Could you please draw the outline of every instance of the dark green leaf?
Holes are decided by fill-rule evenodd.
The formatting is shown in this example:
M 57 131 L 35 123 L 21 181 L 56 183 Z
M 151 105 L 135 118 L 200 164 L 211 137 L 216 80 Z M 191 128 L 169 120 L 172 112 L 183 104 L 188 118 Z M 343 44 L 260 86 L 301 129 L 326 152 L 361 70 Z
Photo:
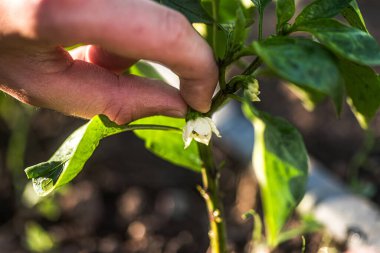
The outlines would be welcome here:
M 201 23 L 212 24 L 213 20 L 203 8 L 200 2 L 200 0 L 153 0 L 155 1 L 178 11 L 185 15 L 191 23 Z
M 375 72 L 369 67 L 360 65 L 347 61 L 342 61 L 340 65 L 341 65 L 341 70 L 344 76 L 347 94 L 349 98 L 349 103 L 352 108 L 354 113 L 360 124 L 363 128 L 367 128 L 371 120 L 374 116 L 378 110 L 380 106 L 380 80 Z
M 360 64 L 369 65 L 380 65 L 380 47 L 376 40 L 369 34 L 356 28 L 346 26 L 333 19 L 321 19 L 318 20 L 307 22 L 295 27 L 296 30 L 310 32 L 324 45 L 336 54 L 342 57 Z
M 277 0 L 276 3 L 277 24 L 277 28 L 278 30 L 292 18 L 294 14 L 295 10 L 295 0 Z
M 301 136 L 297 130 L 286 121 L 282 119 L 274 117 L 262 112 L 258 112 L 247 104 L 244 107 L 244 111 L 247 118 L 252 121 L 255 131 L 255 139 L 253 155 L 253 166 L 260 188 L 264 211 L 264 218 L 267 231 L 267 238 L 269 246 L 273 247 L 277 245 L 280 233 L 285 223 L 304 195 L 306 188 L 308 168 L 307 153 Z
M 184 143 L 182 139 L 182 132 L 168 132 L 144 130 L 145 131 L 134 131 L 136 135 L 145 141 L 146 148 L 158 156 L 174 164 L 200 172 L 201 170 L 202 163 L 200 159 L 197 146 L 194 142 L 186 149 L 184 149 Z M 164 125 L 182 129 L 185 125 L 185 119 L 172 118 L 163 116 L 153 116 L 133 122 L 136 124 L 147 124 Z
M 362 30 L 363 31 L 368 32 L 364 19 L 358 5 L 356 0 L 352 0 L 351 4 L 347 7 L 342 10 L 341 13 L 351 26 L 355 27 Z
M 338 113 L 340 112 L 343 98 L 343 85 L 339 70 L 336 64 L 335 57 L 328 51 L 319 44 L 310 40 L 295 38 L 276 37 L 278 38 L 272 38 L 262 42 L 254 42 L 254 48 L 257 54 L 268 66 L 274 72 L 284 79 L 297 85 L 301 88 L 309 89 L 331 97 L 336 105 Z
M 176 130 L 180 132 L 180 129 L 166 126 L 159 126 L 141 125 L 133 124 L 120 126 L 112 122 L 105 115 L 99 115 L 94 117 L 86 124 L 81 127 L 71 134 L 55 153 L 48 161 L 26 168 L 25 172 L 28 178 L 32 180 L 34 188 L 39 195 L 43 196 L 48 194 L 58 187 L 68 183 L 79 173 L 98 145 L 100 140 L 108 136 L 116 134 L 121 132 L 139 129 L 150 129 L 154 128 L 160 130 Z
M 323 18 L 328 18 L 333 17 L 340 13 L 341 10 L 349 6 L 352 0 L 316 0 L 304 8 L 303 10 L 296 19 L 295 24 L 300 24 L 311 20 Z

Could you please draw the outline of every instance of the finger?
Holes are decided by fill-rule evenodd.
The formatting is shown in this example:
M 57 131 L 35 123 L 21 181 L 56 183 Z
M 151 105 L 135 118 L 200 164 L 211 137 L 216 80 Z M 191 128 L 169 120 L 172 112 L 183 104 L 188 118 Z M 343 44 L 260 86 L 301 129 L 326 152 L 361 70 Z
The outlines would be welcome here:
M 135 59 L 145 59 L 159 62 L 167 66 L 180 76 L 181 86 L 181 94 L 189 105 L 200 111 L 205 112 L 209 109 L 212 97 L 217 81 L 217 67 L 213 57 L 212 51 L 205 41 L 196 33 L 184 16 L 177 12 L 149 0 L 70 1 L 40 1 L 37 12 L 36 37 L 59 43 L 65 43 L 72 44 L 80 42 L 100 45 L 107 50 L 123 57 Z
M 98 114 L 105 114 L 112 120 L 119 124 L 127 123 L 139 118 L 157 114 L 178 117 L 183 117 L 187 110 L 187 106 L 177 90 L 159 81 L 146 79 L 134 76 L 119 76 L 99 66 L 81 61 L 74 61 L 62 51 L 56 53 L 57 57 L 49 56 L 50 61 L 38 59 L 33 65 L 34 59 L 28 56 L 12 57 L 8 58 L 3 54 L 0 62 L 7 61 L 9 69 L 4 72 L 0 65 L 1 80 L 0 89 L 25 102 L 34 105 L 59 111 L 67 114 L 86 118 L 90 118 Z
M 82 46 L 69 51 L 69 52 L 73 59 L 80 60 L 95 64 L 102 67 L 107 69 L 115 73 L 120 74 L 124 72 L 124 70 L 128 68 L 134 64 L 137 60 L 119 56 L 106 50 L 99 46 L 88 45 L 86 46 Z

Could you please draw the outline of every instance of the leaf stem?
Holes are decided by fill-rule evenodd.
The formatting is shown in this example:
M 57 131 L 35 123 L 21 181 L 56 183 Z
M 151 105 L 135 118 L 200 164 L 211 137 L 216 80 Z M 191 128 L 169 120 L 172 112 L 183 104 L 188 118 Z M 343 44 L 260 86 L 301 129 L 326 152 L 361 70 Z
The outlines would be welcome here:
M 253 72 L 259 68 L 262 62 L 260 58 L 258 57 L 256 57 L 247 68 L 243 71 L 242 75 L 249 75 L 253 73 Z
M 258 40 L 261 41 L 263 37 L 263 11 L 260 11 L 259 16 L 259 20 L 258 24 L 259 28 Z
M 130 131 L 141 130 L 152 130 L 171 131 L 176 131 L 180 133 L 182 133 L 182 129 L 175 127 L 162 125 L 146 124 L 128 124 L 130 125 L 112 126 L 107 126 L 108 130 L 104 132 L 104 136 L 102 137 L 107 137 L 124 132 Z M 116 128 L 119 130 L 115 131 L 109 131 L 110 128 Z
M 200 143 L 198 143 L 198 147 L 201 159 L 202 159 L 203 163 L 202 175 L 203 187 L 199 186 L 198 189 L 200 193 L 204 200 L 205 200 L 209 215 L 209 219 L 210 225 L 209 234 L 211 253 L 227 253 L 226 232 L 224 214 L 222 203 L 221 204 L 219 193 L 219 171 L 216 167 L 212 156 L 211 147 Z

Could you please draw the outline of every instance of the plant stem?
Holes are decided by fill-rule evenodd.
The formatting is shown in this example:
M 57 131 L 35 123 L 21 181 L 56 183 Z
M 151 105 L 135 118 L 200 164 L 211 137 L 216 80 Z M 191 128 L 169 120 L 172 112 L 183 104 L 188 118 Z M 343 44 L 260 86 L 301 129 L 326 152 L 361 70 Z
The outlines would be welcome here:
M 218 18 L 219 0 L 213 0 L 211 1 L 212 7 L 212 16 L 214 20 L 212 32 L 213 32 L 212 37 L 212 46 L 215 52 L 216 52 L 217 46 L 217 30 Z
M 253 72 L 259 68 L 262 62 L 260 58 L 258 57 L 256 57 L 247 68 L 243 71 L 242 75 L 249 75 L 253 73 Z
M 259 20 L 258 24 L 259 28 L 258 40 L 261 41 L 263 37 L 263 13 L 262 13 L 263 11 L 264 10 L 260 11 L 259 16 Z
M 198 187 L 198 189 L 206 203 L 207 208 L 208 210 L 210 226 L 209 230 L 209 234 L 211 253 L 227 253 L 226 234 L 225 221 L 222 203 L 221 204 L 219 193 L 219 171 L 216 167 L 213 158 L 210 146 L 198 143 L 198 147 L 203 164 L 202 175 L 203 187 Z
M 204 115 L 210 117 L 225 104 L 230 97 L 229 94 L 233 94 L 241 88 L 240 86 L 233 87 L 233 89 L 232 90 L 228 90 L 229 86 L 229 83 L 225 84 L 225 85 L 227 89 L 222 90 L 222 88 L 214 97 L 212 103 L 211 109 Z M 249 75 L 251 74 L 260 67 L 262 62 L 261 59 L 257 57 L 243 72 L 242 75 Z

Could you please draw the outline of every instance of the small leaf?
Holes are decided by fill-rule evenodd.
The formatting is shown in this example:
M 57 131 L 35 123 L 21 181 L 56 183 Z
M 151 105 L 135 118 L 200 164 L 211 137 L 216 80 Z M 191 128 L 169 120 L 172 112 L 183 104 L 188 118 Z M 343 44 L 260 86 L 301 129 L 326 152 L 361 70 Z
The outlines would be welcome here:
M 331 97 L 339 113 L 341 109 L 343 96 L 343 84 L 338 67 L 337 68 L 335 57 L 328 51 L 319 44 L 310 40 L 295 38 L 276 37 L 268 39 L 264 41 L 254 43 L 254 48 L 257 54 L 268 66 L 268 67 L 282 78 L 295 84 L 301 88 L 309 89 Z
M 276 3 L 277 26 L 277 30 L 281 29 L 281 27 L 285 24 L 293 17 L 295 10 L 295 0 L 277 0 Z
M 380 80 L 374 70 L 369 67 L 360 65 L 347 61 L 341 61 L 340 67 L 345 81 L 346 88 L 347 94 L 349 98 L 349 103 L 358 121 L 363 128 L 368 128 L 370 122 L 373 118 L 378 110 L 380 106 Z
M 177 128 L 165 126 L 157 126 L 132 124 L 119 126 L 111 121 L 104 115 L 99 115 L 92 118 L 89 122 L 78 129 L 68 137 L 62 145 L 48 161 L 26 168 L 25 172 L 29 180 L 32 179 L 34 189 L 40 196 L 44 196 L 48 194 L 58 187 L 68 183 L 81 171 L 86 162 L 91 156 L 98 145 L 100 140 L 108 136 L 127 131 L 139 129 L 150 129 L 154 128 L 160 130 L 176 130 L 181 133 L 181 130 Z
M 137 136 L 145 141 L 146 148 L 161 158 L 179 166 L 180 166 L 199 172 L 201 171 L 202 163 L 199 154 L 197 146 L 194 142 L 186 149 L 184 149 L 184 143 L 182 137 L 182 131 L 178 132 L 168 132 L 144 130 L 145 131 L 134 131 Z M 173 118 L 162 116 L 154 116 L 135 121 L 134 124 L 147 124 L 164 125 L 182 129 L 186 123 L 184 119 Z
M 180 12 L 187 17 L 188 21 L 192 23 L 202 23 L 211 24 L 214 22 L 213 20 L 203 8 L 200 2 L 200 0 L 153 0 L 155 1 L 166 6 L 167 6 Z
M 351 26 L 355 27 L 365 32 L 368 32 L 364 19 L 358 5 L 356 0 L 352 0 L 352 1 L 349 6 L 343 9 L 342 9 L 341 13 Z
M 352 0 L 316 0 L 305 7 L 296 19 L 294 24 L 300 24 L 309 21 L 322 18 L 330 18 L 335 16 L 340 13 L 341 10 L 349 6 Z
M 244 43 L 247 36 L 246 23 L 247 21 L 243 11 L 242 8 L 238 8 L 236 12 L 236 18 L 233 31 L 231 40 L 232 39 L 231 43 L 233 47 L 237 47 L 239 49 Z
M 342 57 L 360 64 L 369 65 L 380 65 L 380 47 L 376 40 L 368 33 L 353 27 L 348 27 L 332 19 L 321 19 L 319 20 L 311 21 L 295 27 L 296 30 L 308 32 L 312 34 L 318 39 L 320 43 L 324 45 L 336 54 Z
M 286 121 L 282 119 L 274 117 L 262 112 L 258 112 L 247 104 L 245 104 L 243 109 L 247 118 L 252 121 L 255 131 L 255 140 L 253 154 L 253 166 L 260 188 L 263 204 L 265 225 L 268 243 L 271 248 L 275 247 L 278 243 L 280 233 L 289 217 L 304 195 L 306 190 L 308 168 L 307 153 L 301 136 L 297 130 Z

